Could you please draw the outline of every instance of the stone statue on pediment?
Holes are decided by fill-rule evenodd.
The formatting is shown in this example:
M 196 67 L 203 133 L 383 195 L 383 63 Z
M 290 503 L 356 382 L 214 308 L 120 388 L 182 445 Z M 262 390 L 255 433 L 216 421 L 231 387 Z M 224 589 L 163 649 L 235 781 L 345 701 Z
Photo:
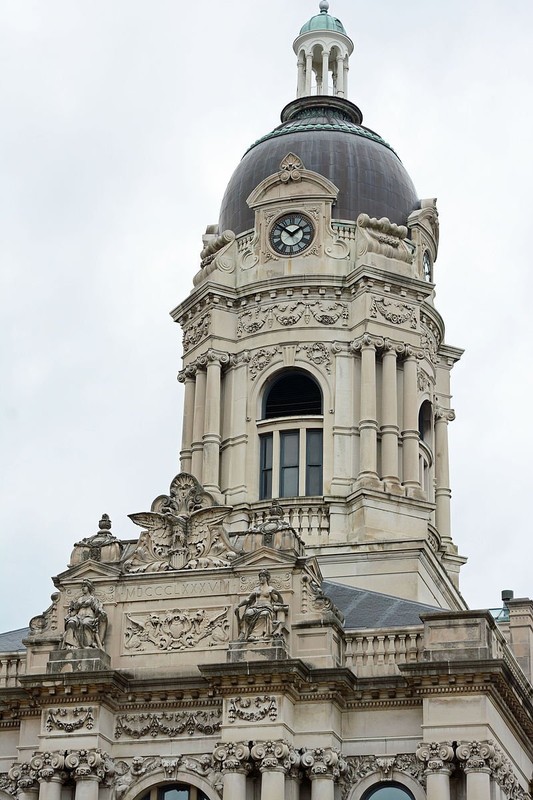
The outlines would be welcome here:
M 61 645 L 61 649 L 78 649 L 95 648 L 103 650 L 105 637 L 107 629 L 107 615 L 100 601 L 95 595 L 94 585 L 87 579 L 82 582 L 82 592 L 79 597 L 71 601 L 65 619 L 65 630 L 63 634 Z
M 259 582 L 246 599 L 239 603 L 235 610 L 239 628 L 239 640 L 251 642 L 263 641 L 267 642 L 282 636 L 282 628 L 288 607 L 284 602 L 281 593 L 270 584 L 270 573 L 266 570 L 261 570 L 258 574 Z M 240 608 L 244 609 L 241 614 Z

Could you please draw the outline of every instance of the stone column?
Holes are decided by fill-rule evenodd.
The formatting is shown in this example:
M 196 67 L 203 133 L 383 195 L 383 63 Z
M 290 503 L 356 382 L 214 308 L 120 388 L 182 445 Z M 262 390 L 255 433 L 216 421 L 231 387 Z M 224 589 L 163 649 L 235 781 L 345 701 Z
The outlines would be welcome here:
M 397 346 L 389 340 L 385 340 L 382 361 L 382 390 L 381 405 L 382 415 L 381 438 L 381 458 L 382 472 L 381 476 L 383 480 L 399 484 L 399 476 L 398 441 L 399 437 L 397 383 Z
M 403 484 L 408 487 L 420 488 L 419 473 L 419 456 L 418 407 L 418 387 L 416 353 L 411 347 L 406 347 L 404 360 L 403 391 L 403 419 L 402 442 L 403 464 Z
M 324 50 L 322 53 L 322 94 L 327 96 L 328 92 L 329 63 L 329 51 Z
M 298 73 L 297 90 L 297 96 L 300 97 L 304 95 L 305 87 L 305 62 L 304 58 L 300 55 L 297 62 Z
M 8 770 L 8 779 L 13 785 L 17 800 L 37 800 L 40 788 L 37 782 L 37 771 L 30 766 L 30 763 L 26 762 L 22 763 L 16 763 Z
M 336 92 L 339 97 L 344 97 L 344 60 L 342 56 L 337 56 L 337 69 L 336 76 L 337 74 Z
M 288 743 L 283 740 L 276 741 L 254 742 L 250 752 L 261 774 L 261 800 L 283 800 L 285 796 L 285 776 L 291 765 L 291 748 Z
M 377 430 L 376 407 L 376 345 L 379 341 L 365 333 L 361 338 L 352 344 L 352 349 L 361 351 L 361 402 L 359 427 L 360 439 L 360 463 L 359 478 L 377 479 Z
M 68 751 L 65 757 L 65 768 L 70 770 L 71 775 L 75 782 L 75 800 L 98 800 L 99 789 L 99 785 L 106 772 L 107 757 L 98 749 L 92 750 L 74 750 Z
M 94 774 L 89 774 L 87 775 L 81 775 L 76 777 L 75 796 L 75 800 L 98 800 L 100 778 Z
M 453 410 L 437 406 L 435 414 L 435 477 L 436 481 L 435 494 L 436 507 L 435 518 L 436 526 L 444 545 L 451 543 L 451 516 L 450 512 L 451 500 L 451 495 L 449 475 L 448 432 L 448 422 L 453 421 L 455 414 Z
M 194 413 L 195 387 L 195 376 L 196 368 L 193 366 L 187 366 L 178 376 L 178 380 L 184 384 L 184 396 L 183 417 L 182 436 L 180 456 L 180 467 L 181 471 L 190 473 L 192 468 L 192 448 Z
M 230 368 L 225 372 L 224 380 L 228 382 L 224 396 L 224 413 L 225 421 L 222 432 L 224 436 L 228 436 L 230 444 L 221 456 L 224 460 L 227 477 L 227 488 L 226 495 L 228 504 L 233 505 L 246 502 L 250 492 L 257 491 L 257 487 L 252 482 L 249 467 L 247 463 L 248 451 L 247 421 L 248 423 L 247 365 L 250 359 L 249 351 L 245 351 L 238 359 L 230 355 Z
M 191 473 L 202 484 L 203 443 L 204 424 L 205 410 L 206 388 L 206 371 L 199 366 L 196 373 L 196 381 L 194 401 L 194 407 L 193 430 L 191 448 Z
M 306 95 L 307 96 L 311 95 L 312 69 L 312 54 L 307 54 L 306 59 L 305 89 Z
M 335 782 L 346 768 L 346 764 L 339 751 L 333 748 L 327 747 L 304 751 L 301 756 L 301 765 L 305 770 L 311 782 L 311 800 L 334 800 L 335 790 Z
M 418 759 L 426 764 L 427 796 L 427 800 L 450 800 L 450 776 L 453 769 L 452 760 L 454 756 L 453 748 L 450 742 L 439 743 L 435 742 L 429 744 L 423 743 L 417 748 L 416 755 Z
M 351 492 L 353 481 L 353 453 L 354 447 L 353 420 L 354 399 L 353 392 L 353 385 L 354 359 L 345 347 L 338 343 L 334 343 L 331 348 L 335 358 L 335 392 L 333 434 L 332 475 L 331 494 L 345 497 Z M 324 442 L 324 461 L 326 458 L 327 442 Z
M 228 797 L 232 800 L 246 800 L 246 776 L 250 768 L 250 751 L 248 745 L 242 741 L 238 743 L 221 743 L 214 748 L 213 755 L 214 762 L 220 762 L 223 776 L 224 797 Z
M 466 800 L 486 800 L 491 797 L 491 769 L 488 761 L 495 755 L 495 749 L 492 742 L 483 742 L 473 741 L 471 742 L 461 742 L 456 749 L 457 758 L 461 761 L 466 777 Z
M 207 366 L 206 393 L 203 446 L 202 482 L 206 490 L 216 494 L 220 492 L 220 449 L 221 439 L 220 426 L 221 412 L 220 408 L 221 400 L 221 366 L 222 356 L 209 349 L 207 356 L 208 361 Z
M 43 778 L 39 780 L 39 800 L 60 800 L 63 781 L 62 776 L 57 773 L 47 778 Z

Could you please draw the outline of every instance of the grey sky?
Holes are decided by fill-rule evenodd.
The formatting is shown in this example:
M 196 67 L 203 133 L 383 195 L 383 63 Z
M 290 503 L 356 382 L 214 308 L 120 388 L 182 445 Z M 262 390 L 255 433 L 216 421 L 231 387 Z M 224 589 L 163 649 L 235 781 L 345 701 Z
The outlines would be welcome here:
M 316 0 L 199 0 L 195 3 L 129 0 L 4 0 L 0 5 L 1 125 L 0 132 L 0 281 L 2 390 L 0 394 L 1 484 L 0 631 L 22 627 L 49 605 L 53 576 L 65 568 L 74 542 L 95 532 L 102 511 L 110 514 L 115 535 L 132 539 L 138 532 L 126 514 L 146 510 L 155 496 L 166 491 L 178 467 L 182 391 L 175 379 L 182 353 L 179 331 L 167 314 L 189 291 L 198 266 L 202 231 L 215 220 L 226 183 L 248 145 L 278 124 L 280 109 L 295 96 L 296 66 L 291 44 L 303 23 L 319 9 Z M 462 590 L 471 607 L 498 605 L 502 588 L 514 588 L 516 596 L 533 595 L 529 511 L 533 435 L 527 412 L 532 393 L 530 236 L 533 165 L 530 146 L 533 6 L 530 2 L 395 0 L 369 3 L 330 0 L 330 13 L 340 17 L 357 47 L 351 61 L 349 98 L 362 108 L 366 124 L 394 145 L 422 197 L 438 197 L 442 243 L 436 267 L 437 303 L 447 325 L 447 343 L 467 349 L 452 376 L 456 421 L 450 426 L 454 540 L 470 561 L 463 571 Z

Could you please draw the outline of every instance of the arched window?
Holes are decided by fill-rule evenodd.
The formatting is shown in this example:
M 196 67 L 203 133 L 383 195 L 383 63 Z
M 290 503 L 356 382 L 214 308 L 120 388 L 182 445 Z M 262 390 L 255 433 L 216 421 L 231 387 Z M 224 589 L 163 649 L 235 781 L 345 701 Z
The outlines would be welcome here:
M 259 423 L 260 439 L 260 476 L 259 497 L 266 500 L 275 497 L 318 496 L 323 494 L 322 460 L 323 442 L 322 420 L 323 408 L 322 394 L 319 386 L 314 379 L 302 371 L 293 370 L 284 373 L 268 385 L 263 399 L 262 414 L 263 421 Z
M 367 790 L 361 800 L 414 800 L 413 794 L 410 791 L 400 784 L 388 781 L 384 783 L 382 781 L 377 785 Z
M 432 408 L 431 403 L 426 399 L 421 405 L 419 410 L 418 423 L 420 439 L 430 446 L 431 446 L 432 429 Z
M 174 783 L 161 786 L 154 787 L 140 799 L 143 800 L 209 800 L 206 794 L 198 788 L 187 784 L 179 783 Z

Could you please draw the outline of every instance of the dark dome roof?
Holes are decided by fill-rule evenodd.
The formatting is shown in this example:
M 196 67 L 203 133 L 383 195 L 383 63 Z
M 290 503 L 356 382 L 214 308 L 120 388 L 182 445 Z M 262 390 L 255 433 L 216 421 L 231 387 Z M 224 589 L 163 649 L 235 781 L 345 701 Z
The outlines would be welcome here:
M 302 160 L 304 167 L 328 178 L 339 188 L 339 195 L 332 214 L 335 219 L 356 220 L 361 212 L 377 218 L 386 217 L 396 224 L 405 224 L 410 213 L 420 205 L 412 182 L 398 157 L 389 145 L 377 134 L 361 125 L 363 115 L 355 105 L 338 97 L 324 96 L 299 98 L 287 105 L 281 114 L 282 124 L 253 144 L 245 154 L 230 180 L 221 204 L 219 228 L 239 233 L 254 227 L 254 214 L 247 205 L 246 199 L 255 187 L 265 178 L 278 171 L 282 160 L 291 151 Z

